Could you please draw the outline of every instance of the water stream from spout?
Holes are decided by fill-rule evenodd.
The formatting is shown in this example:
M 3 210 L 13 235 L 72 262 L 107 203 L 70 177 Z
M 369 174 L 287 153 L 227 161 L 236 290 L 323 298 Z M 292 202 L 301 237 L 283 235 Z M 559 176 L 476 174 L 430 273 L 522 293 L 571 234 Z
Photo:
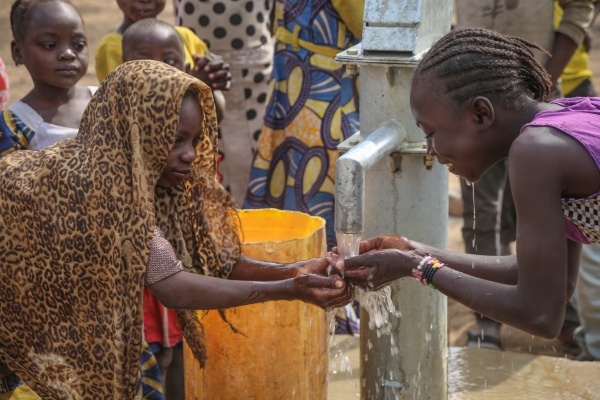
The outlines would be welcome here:
M 374 330 L 379 338 L 385 335 L 391 335 L 392 345 L 391 351 L 393 355 L 399 355 L 399 350 L 398 346 L 395 342 L 391 331 L 392 325 L 391 326 L 390 316 L 400 317 L 400 312 L 396 309 L 391 297 L 391 288 L 388 286 L 376 291 L 364 291 L 359 288 L 355 288 L 355 296 L 361 304 L 361 308 L 369 314 L 369 322 L 368 326 L 370 330 Z M 330 358 L 330 373 L 329 380 L 339 373 L 345 373 L 348 380 L 352 374 L 352 366 L 347 353 L 342 346 L 330 346 L 330 348 L 335 348 L 336 353 L 332 354 Z M 358 255 L 361 238 L 361 234 L 348 234 L 338 233 L 337 236 L 339 258 L 343 260 Z M 329 316 L 330 320 L 330 332 L 335 331 L 335 315 L 336 311 L 332 311 Z M 363 355 L 363 357 L 368 357 L 368 355 Z M 369 343 L 370 348 L 373 345 Z M 401 397 L 394 397 L 398 399 Z
M 471 182 L 472 194 L 473 214 L 473 223 L 472 227 L 473 233 L 472 247 L 475 252 L 477 252 L 476 241 L 476 215 L 475 194 L 475 184 Z
M 339 374 L 345 374 L 344 379 L 350 379 L 352 375 L 352 364 L 349 355 L 349 349 L 346 349 L 343 344 L 335 342 L 335 335 L 333 335 L 336 329 L 336 314 L 345 312 L 343 309 L 334 309 L 329 312 L 329 331 L 332 333 L 329 347 L 333 352 L 330 357 L 329 375 L 328 380 L 334 379 Z M 342 260 L 359 255 L 359 247 L 361 239 L 361 233 L 351 234 L 337 233 L 337 243 L 339 259 Z
M 472 229 L 473 233 L 473 237 L 471 245 L 472 245 L 472 249 L 476 252 L 477 251 L 476 242 L 476 216 L 475 195 L 475 184 L 465 179 L 465 182 L 468 187 L 471 187 L 472 191 L 472 198 L 473 214 Z

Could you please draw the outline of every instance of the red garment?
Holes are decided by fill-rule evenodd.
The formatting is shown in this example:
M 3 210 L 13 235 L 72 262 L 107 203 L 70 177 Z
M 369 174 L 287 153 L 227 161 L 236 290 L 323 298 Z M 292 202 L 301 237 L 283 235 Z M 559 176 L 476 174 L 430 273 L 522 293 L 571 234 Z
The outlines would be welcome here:
M 156 342 L 165 347 L 172 347 L 179 343 L 183 340 L 183 335 L 178 322 L 175 311 L 167 308 L 163 306 L 155 295 L 146 287 L 144 290 L 144 301 L 143 305 L 144 319 L 144 330 L 145 340 L 149 343 Z
M 9 87 L 7 71 L 5 65 L 0 57 L 0 111 L 3 111 L 8 105 L 8 91 Z

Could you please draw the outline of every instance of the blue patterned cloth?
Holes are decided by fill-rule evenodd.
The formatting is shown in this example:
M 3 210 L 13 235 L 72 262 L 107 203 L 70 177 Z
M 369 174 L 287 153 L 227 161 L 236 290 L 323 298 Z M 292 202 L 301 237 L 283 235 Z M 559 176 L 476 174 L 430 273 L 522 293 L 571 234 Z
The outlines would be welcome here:
M 306 0 L 281 0 L 276 3 L 276 16 L 278 29 L 296 38 L 284 41 L 281 36 L 276 34 L 276 51 L 270 85 L 272 90 L 266 111 L 264 124 L 250 177 L 244 208 L 273 208 L 300 211 L 326 219 L 328 248 L 335 246 L 334 220 L 335 166 L 338 156 L 337 145 L 359 129 L 358 76 L 345 76 L 345 67 L 335 63 L 332 55 L 359 42 L 351 32 L 329 0 L 310 1 Z M 356 7 L 356 12 L 362 14 L 360 7 Z

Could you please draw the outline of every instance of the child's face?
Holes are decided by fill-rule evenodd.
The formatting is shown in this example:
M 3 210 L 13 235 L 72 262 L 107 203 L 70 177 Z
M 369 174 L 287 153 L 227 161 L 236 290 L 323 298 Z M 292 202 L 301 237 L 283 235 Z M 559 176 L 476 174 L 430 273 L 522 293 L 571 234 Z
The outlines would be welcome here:
M 22 42 L 12 41 L 12 51 L 13 59 L 16 63 L 25 65 L 36 86 L 45 85 L 67 89 L 73 87 L 86 73 L 88 65 L 88 51 L 87 40 L 82 20 L 78 13 L 71 5 L 60 2 L 41 3 L 33 8 L 29 22 L 24 29 L 25 33 Z
M 170 152 L 165 166 L 157 185 L 164 187 L 175 187 L 179 185 L 190 177 L 192 163 L 196 158 L 196 147 L 203 133 L 203 112 L 195 96 L 187 95 L 183 98 L 179 119 L 179 127 L 175 142 Z
M 156 17 L 162 12 L 165 6 L 165 0 L 117 0 L 117 4 L 124 14 L 125 17 L 133 23 L 143 19 Z
M 478 181 L 483 173 L 491 166 L 485 148 L 486 136 L 477 119 L 477 115 L 468 107 L 463 110 L 457 111 L 458 107 L 448 95 L 440 93 L 441 83 L 421 81 L 411 87 L 410 103 L 413 115 L 417 124 L 423 131 L 426 137 L 428 154 L 436 156 L 439 162 L 447 166 L 450 172 L 463 177 L 472 183 Z
M 125 44 L 123 56 L 123 61 L 142 60 L 154 60 L 163 62 L 183 71 L 184 70 L 185 56 L 184 50 L 177 32 L 172 29 L 160 26 L 155 26 L 152 31 L 145 34 L 134 35 L 129 38 L 133 45 Z

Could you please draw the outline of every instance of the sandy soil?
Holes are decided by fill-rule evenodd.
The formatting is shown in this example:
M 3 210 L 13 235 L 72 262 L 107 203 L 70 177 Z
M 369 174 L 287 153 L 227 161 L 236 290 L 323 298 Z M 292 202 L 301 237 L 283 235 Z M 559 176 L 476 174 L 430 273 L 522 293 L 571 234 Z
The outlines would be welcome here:
M 114 29 L 120 23 L 121 15 L 115 1 L 111 0 L 72 0 L 83 16 L 86 26 L 90 51 L 89 70 L 80 83 L 84 85 L 97 85 L 94 66 L 94 54 L 96 45 L 103 35 Z M 10 82 L 10 97 L 12 101 L 16 100 L 24 96 L 31 89 L 31 81 L 25 67 L 16 67 L 12 61 L 10 49 L 10 41 L 12 37 L 10 29 L 9 15 L 11 0 L 2 0 L 0 6 L 0 56 L 8 67 Z M 503 327 L 503 339 L 506 350 L 526 352 L 562 357 L 571 357 L 570 353 L 564 350 L 560 342 L 556 340 L 545 340 L 531 335 L 510 327 Z M 449 305 L 448 324 L 449 344 L 453 346 L 465 346 L 467 330 L 472 329 L 474 325 L 472 313 L 462 305 L 450 300 Z M 450 216 L 449 221 L 449 248 L 458 251 L 463 251 L 463 244 L 460 232 L 462 225 L 462 219 Z M 593 49 L 591 53 L 592 68 L 596 75 L 595 86 L 600 89 L 600 23 L 592 32 L 593 37 L 598 39 L 593 42 Z M 170 22 L 174 21 L 170 1 L 161 17 Z M 450 182 L 450 187 L 454 189 L 458 188 L 457 178 L 453 177 Z

